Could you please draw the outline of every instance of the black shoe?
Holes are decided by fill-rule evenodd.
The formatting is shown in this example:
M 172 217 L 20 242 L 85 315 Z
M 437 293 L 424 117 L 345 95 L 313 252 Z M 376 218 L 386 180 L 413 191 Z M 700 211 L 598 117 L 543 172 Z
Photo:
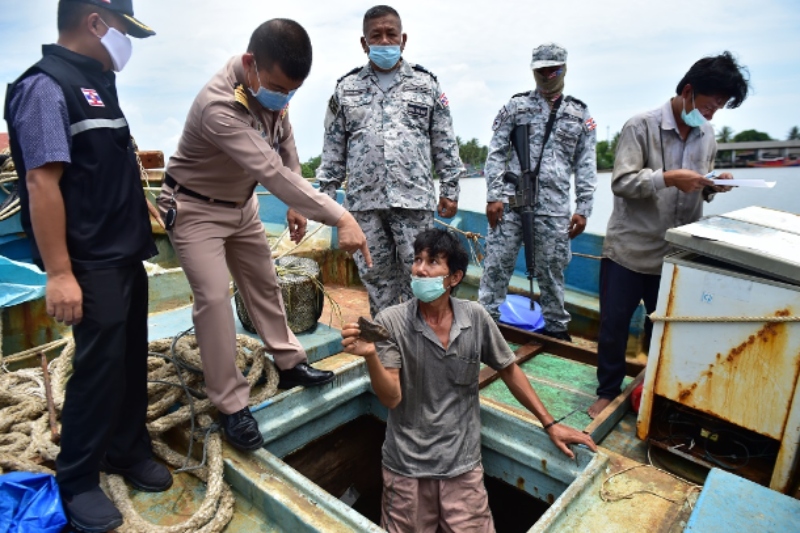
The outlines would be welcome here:
M 220 413 L 220 422 L 226 439 L 231 445 L 240 450 L 245 451 L 252 451 L 263 447 L 264 441 L 257 424 L 248 407 L 245 408 L 232 414 L 228 415 Z
M 172 474 L 166 466 L 152 459 L 146 459 L 126 468 L 121 468 L 113 466 L 106 458 L 101 463 L 101 470 L 107 473 L 121 475 L 135 488 L 141 491 L 150 492 L 161 492 L 165 491 L 171 487 L 173 482 Z
M 298 386 L 316 386 L 328 383 L 333 380 L 335 376 L 333 372 L 319 370 L 312 367 L 305 363 L 300 363 L 291 369 L 279 371 L 280 379 L 278 386 L 281 389 L 289 389 Z
M 541 335 L 549 336 L 549 337 L 567 342 L 572 342 L 572 338 L 567 331 L 563 331 L 553 332 L 545 329 L 537 333 Z
M 69 497 L 62 495 L 62 501 L 64 509 L 69 519 L 70 525 L 77 530 L 84 533 L 104 533 L 119 527 L 123 524 L 123 517 L 119 511 L 98 485 L 91 490 Z

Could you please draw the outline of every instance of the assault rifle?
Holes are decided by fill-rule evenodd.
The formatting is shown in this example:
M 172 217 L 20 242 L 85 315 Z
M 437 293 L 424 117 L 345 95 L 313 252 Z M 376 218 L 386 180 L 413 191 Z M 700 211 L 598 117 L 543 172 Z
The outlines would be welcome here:
M 535 261 L 534 216 L 534 208 L 538 194 L 538 164 L 535 173 L 530 169 L 530 155 L 529 124 L 522 124 L 516 126 L 512 132 L 511 142 L 520 164 L 521 177 L 511 172 L 505 172 L 504 181 L 514 183 L 516 190 L 515 196 L 510 199 L 511 207 L 520 214 L 523 234 L 524 251 L 527 275 L 530 284 L 531 304 L 531 309 L 534 309 L 533 290 L 533 281 L 536 275 Z

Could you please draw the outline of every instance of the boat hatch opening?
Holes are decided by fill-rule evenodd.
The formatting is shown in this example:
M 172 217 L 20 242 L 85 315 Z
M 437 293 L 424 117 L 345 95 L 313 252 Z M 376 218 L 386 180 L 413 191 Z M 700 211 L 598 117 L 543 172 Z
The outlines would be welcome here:
M 315 497 L 319 507 L 339 517 L 369 523 L 370 527 L 379 523 L 382 485 L 381 456 L 387 412 L 370 388 L 363 361 L 358 358 L 342 354 L 325 360 L 338 370 L 333 384 L 311 389 L 298 388 L 281 394 L 252 410 L 266 441 L 264 456 L 273 456 L 272 465 L 286 476 L 302 476 L 308 485 L 325 492 L 324 502 Z M 587 449 L 576 448 L 576 459 L 569 459 L 552 444 L 544 431 L 529 421 L 481 402 L 482 461 L 485 472 L 485 483 L 497 529 L 503 531 L 538 531 L 536 523 L 540 516 L 553 514 L 553 507 L 563 508 L 579 493 L 586 477 L 595 477 L 601 460 Z
M 333 431 L 309 443 L 299 450 L 283 458 L 285 462 L 325 490 L 376 524 L 380 524 L 382 489 L 381 448 L 384 438 L 386 423 L 371 415 L 365 415 L 340 426 Z M 528 531 L 551 505 L 534 497 L 518 487 L 510 485 L 501 479 L 487 475 L 484 480 L 496 529 L 510 533 Z M 525 480 L 521 478 L 516 482 L 523 484 Z

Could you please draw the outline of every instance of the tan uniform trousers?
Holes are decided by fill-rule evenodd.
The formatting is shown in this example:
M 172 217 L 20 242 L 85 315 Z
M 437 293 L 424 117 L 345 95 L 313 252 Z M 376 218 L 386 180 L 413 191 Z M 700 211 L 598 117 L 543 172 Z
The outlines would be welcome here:
M 235 363 L 236 333 L 229 286 L 231 274 L 240 291 L 255 328 L 279 369 L 285 370 L 307 361 L 306 353 L 286 322 L 282 297 L 265 232 L 258 214 L 258 203 L 255 195 L 241 207 L 228 207 L 202 201 L 179 193 L 174 197 L 178 213 L 176 222 L 169 236 L 194 295 L 193 318 L 203 366 L 207 394 L 215 406 L 227 415 L 247 407 L 250 393 L 249 385 Z M 157 203 L 163 219 L 170 205 L 171 189 L 164 185 Z
M 383 485 L 381 527 L 392 533 L 494 533 L 495 529 L 488 502 L 488 497 L 483 481 L 483 467 L 479 466 L 474 469 L 450 479 L 416 478 L 404 477 L 383 467 Z

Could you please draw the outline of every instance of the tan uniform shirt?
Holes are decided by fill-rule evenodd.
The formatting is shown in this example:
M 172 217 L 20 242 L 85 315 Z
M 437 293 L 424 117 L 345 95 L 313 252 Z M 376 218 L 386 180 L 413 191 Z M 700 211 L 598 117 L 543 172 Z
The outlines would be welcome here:
M 181 185 L 213 199 L 242 203 L 250 198 L 258 182 L 281 200 L 307 217 L 333 226 L 344 213 L 344 208 L 326 195 L 319 192 L 300 176 L 300 166 L 287 108 L 280 112 L 274 112 L 264 109 L 245 87 L 239 90 L 239 102 L 236 97 L 236 84 L 244 84 L 245 74 L 240 56 L 234 56 L 208 83 L 200 92 L 191 106 L 177 150 L 168 162 L 167 173 Z

